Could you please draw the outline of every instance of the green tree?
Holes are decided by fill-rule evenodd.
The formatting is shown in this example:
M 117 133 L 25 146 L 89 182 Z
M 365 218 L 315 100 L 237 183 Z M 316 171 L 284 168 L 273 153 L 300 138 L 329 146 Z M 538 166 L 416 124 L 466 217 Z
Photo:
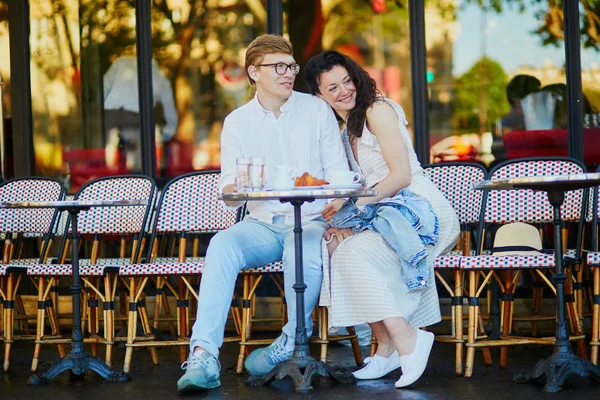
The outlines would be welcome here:
M 490 124 L 510 110 L 505 93 L 505 89 L 508 78 L 501 65 L 487 56 L 478 61 L 466 72 L 455 80 L 455 92 L 453 125 L 458 129 L 465 132 L 472 132 L 477 131 L 483 121 L 487 121 L 485 128 L 489 132 Z M 486 103 L 482 105 L 482 98 L 486 99 Z

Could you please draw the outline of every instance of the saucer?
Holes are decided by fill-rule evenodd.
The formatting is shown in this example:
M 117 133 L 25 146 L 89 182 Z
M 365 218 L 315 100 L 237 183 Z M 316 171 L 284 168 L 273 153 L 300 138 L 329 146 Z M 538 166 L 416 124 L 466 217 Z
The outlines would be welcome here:
M 347 184 L 330 184 L 322 185 L 323 189 L 358 189 L 362 188 L 362 184 L 360 183 L 351 183 Z
M 296 186 L 295 185 L 294 190 L 315 190 L 322 189 L 322 186 Z

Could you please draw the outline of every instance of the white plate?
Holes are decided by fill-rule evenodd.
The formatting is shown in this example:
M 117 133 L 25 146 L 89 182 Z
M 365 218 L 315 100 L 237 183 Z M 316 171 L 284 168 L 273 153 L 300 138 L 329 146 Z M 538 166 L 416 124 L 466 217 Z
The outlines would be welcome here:
M 295 185 L 294 190 L 315 190 L 322 189 L 322 186 L 296 186 Z
M 362 184 L 360 183 L 352 183 L 350 184 L 341 184 L 337 185 L 333 184 L 329 184 L 323 185 L 323 189 L 357 189 L 362 188 Z

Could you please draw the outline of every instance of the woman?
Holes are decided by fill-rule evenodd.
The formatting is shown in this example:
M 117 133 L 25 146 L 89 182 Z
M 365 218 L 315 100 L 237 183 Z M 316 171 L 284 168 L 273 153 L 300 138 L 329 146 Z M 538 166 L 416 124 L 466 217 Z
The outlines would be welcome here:
M 335 234 L 337 247 L 329 260 L 324 260 L 324 270 L 329 269 L 329 275 L 325 274 L 322 292 L 322 303 L 328 303 L 330 315 L 329 326 L 349 326 L 369 322 L 378 343 L 376 356 L 367 359 L 364 367 L 354 373 L 357 379 L 376 379 L 401 366 L 403 374 L 395 384 L 397 388 L 409 386 L 423 374 L 433 344 L 434 334 L 418 329 L 439 322 L 441 318 L 433 271 L 435 257 L 453 247 L 459 234 L 459 221 L 451 205 L 425 175 L 413 149 L 404 112 L 398 104 L 384 97 L 377 91 L 375 82 L 358 64 L 339 52 L 327 51 L 310 59 L 305 68 L 304 79 L 311 93 L 325 100 L 346 124 L 342 134 L 350 166 L 362 175 L 366 187 L 377 190 L 378 195 L 349 201 L 337 200 L 330 203 L 323 212 L 323 216 L 333 227 L 326 232 L 325 239 L 330 240 Z M 419 263 L 411 263 L 406 258 L 407 248 L 421 245 L 427 250 Z M 431 228 L 427 235 L 415 236 L 418 224 L 425 221 Z M 414 243 L 414 237 L 422 238 L 422 243 Z M 374 219 L 367 221 L 363 220 L 367 214 Z M 412 225 L 406 230 L 406 218 Z

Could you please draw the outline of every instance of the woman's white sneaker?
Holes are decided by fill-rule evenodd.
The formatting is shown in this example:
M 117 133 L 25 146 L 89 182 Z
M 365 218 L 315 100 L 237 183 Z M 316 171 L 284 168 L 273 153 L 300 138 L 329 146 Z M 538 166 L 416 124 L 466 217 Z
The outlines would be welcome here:
M 417 329 L 417 336 L 413 352 L 409 355 L 399 357 L 402 370 L 402 374 L 399 380 L 395 384 L 395 388 L 402 388 L 410 385 L 420 378 L 424 371 L 425 370 L 434 340 L 434 335 L 433 333 Z
M 394 352 L 387 358 L 376 355 L 373 357 L 369 357 L 365 359 L 365 366 L 359 370 L 352 372 L 356 379 L 363 380 L 377 379 L 400 367 L 400 357 L 395 349 Z

